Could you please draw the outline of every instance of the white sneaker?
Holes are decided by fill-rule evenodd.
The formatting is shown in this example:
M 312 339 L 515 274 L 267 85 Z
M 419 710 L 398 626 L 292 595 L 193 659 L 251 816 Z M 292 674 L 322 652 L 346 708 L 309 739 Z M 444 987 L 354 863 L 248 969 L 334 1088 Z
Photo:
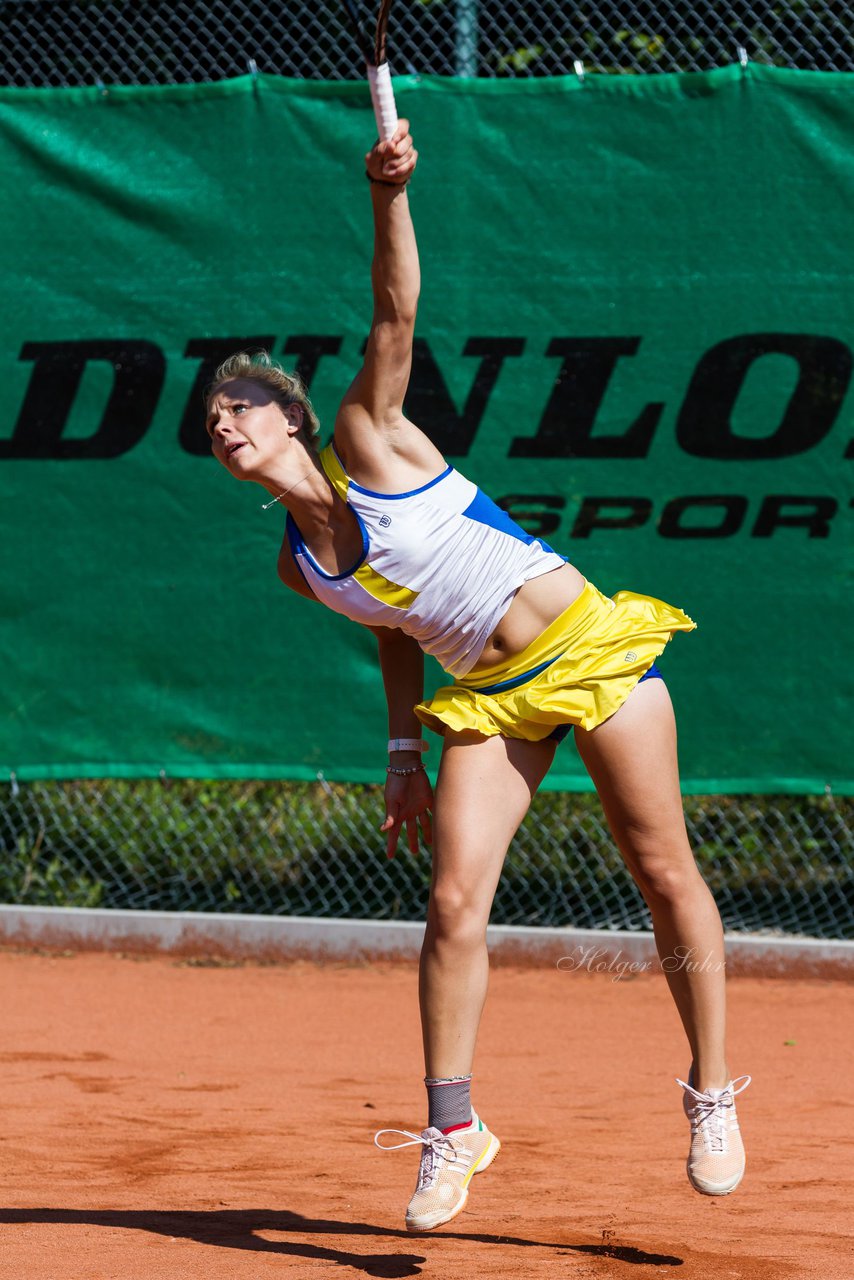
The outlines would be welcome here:
M 689 1083 L 676 1079 L 684 1091 L 683 1106 L 691 1125 L 691 1143 L 687 1164 L 688 1179 L 698 1192 L 708 1195 L 725 1195 L 735 1190 L 743 1177 L 745 1166 L 745 1155 L 736 1113 L 734 1097 L 751 1083 L 751 1077 L 747 1075 L 738 1078 L 722 1088 L 699 1092 Z
M 374 1143 L 383 1150 L 395 1150 L 412 1145 L 423 1146 L 416 1188 L 406 1212 L 405 1223 L 409 1231 L 426 1231 L 449 1222 L 461 1212 L 468 1198 L 468 1184 L 475 1173 L 483 1172 L 494 1160 L 500 1149 L 500 1142 L 484 1125 L 473 1110 L 471 1125 L 447 1135 L 436 1128 L 427 1128 L 419 1135 L 397 1129 L 384 1129 L 375 1134 Z M 386 1146 L 377 1140 L 385 1133 L 400 1134 L 409 1140 L 402 1143 Z

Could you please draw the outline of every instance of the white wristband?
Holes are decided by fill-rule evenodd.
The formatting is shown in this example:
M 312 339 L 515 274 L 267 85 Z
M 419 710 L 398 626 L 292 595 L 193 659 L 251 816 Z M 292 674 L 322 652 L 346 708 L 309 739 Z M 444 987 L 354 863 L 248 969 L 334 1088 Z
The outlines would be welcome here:
M 393 738 L 388 741 L 388 753 L 403 751 L 426 752 L 429 748 L 429 743 L 421 739 Z

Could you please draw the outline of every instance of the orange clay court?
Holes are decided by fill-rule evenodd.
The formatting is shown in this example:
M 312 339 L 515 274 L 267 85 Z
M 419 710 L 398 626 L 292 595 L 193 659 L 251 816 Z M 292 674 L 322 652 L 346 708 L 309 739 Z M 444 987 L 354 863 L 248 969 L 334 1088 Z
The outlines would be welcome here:
M 689 1131 L 674 1076 L 683 1075 L 682 1036 L 663 977 L 560 972 L 548 966 L 494 969 L 476 1064 L 474 1103 L 503 1141 L 494 1168 L 474 1179 L 467 1209 L 448 1227 L 426 1235 L 409 1235 L 401 1225 L 419 1161 L 413 1149 L 384 1154 L 373 1146 L 373 1132 L 384 1125 L 419 1130 L 424 1124 L 415 966 L 411 963 L 254 965 L 98 954 L 42 954 L 2 951 L 2 1276 L 22 1280 L 244 1280 L 257 1277 L 554 1277 L 708 1280 L 852 1279 L 854 1258 L 845 1237 L 854 1200 L 849 1063 L 854 991 L 842 981 L 735 978 L 730 981 L 732 1070 L 755 1077 L 738 1106 L 749 1157 L 745 1180 L 734 1195 L 716 1200 L 695 1194 L 684 1176 Z

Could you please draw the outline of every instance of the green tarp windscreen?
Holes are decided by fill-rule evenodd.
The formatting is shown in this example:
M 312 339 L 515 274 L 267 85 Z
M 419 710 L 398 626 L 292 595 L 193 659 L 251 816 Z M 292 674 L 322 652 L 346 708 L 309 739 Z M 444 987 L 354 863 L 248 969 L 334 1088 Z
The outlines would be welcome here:
M 398 81 L 399 109 L 410 117 L 421 159 L 410 191 L 425 277 L 408 409 L 459 467 L 608 593 L 627 587 L 677 603 L 699 622 L 697 633 L 676 637 L 661 661 L 677 708 L 685 787 L 699 791 L 854 790 L 852 619 L 851 395 L 854 77 L 747 67 L 696 75 L 515 82 Z M 235 347 L 265 344 L 304 372 L 328 433 L 369 327 L 370 204 L 361 160 L 374 135 L 365 85 L 288 82 L 262 76 L 208 86 L 109 90 L 0 90 L 0 280 L 3 668 L 0 767 L 21 777 L 165 774 L 381 779 L 386 734 L 382 693 L 371 635 L 283 589 L 275 572 L 284 511 L 261 511 L 262 490 L 234 483 L 205 453 L 199 394 L 209 368 Z M 559 750 L 550 785 L 583 788 L 586 778 L 570 741 Z

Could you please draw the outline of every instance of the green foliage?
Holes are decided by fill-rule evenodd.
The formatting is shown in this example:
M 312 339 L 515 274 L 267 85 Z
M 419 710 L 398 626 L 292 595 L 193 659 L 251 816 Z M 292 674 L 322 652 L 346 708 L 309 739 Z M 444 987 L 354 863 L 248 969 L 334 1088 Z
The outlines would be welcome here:
M 544 47 L 541 43 L 524 47 L 520 47 L 498 58 L 496 62 L 496 74 L 501 75 L 516 75 L 528 71 L 544 53 Z
M 10 857 L 8 851 L 4 849 L 0 863 L 0 900 L 7 902 L 24 902 L 34 905 L 60 905 L 72 907 L 96 907 L 101 905 L 102 885 L 84 872 L 69 868 L 60 856 L 44 856 L 42 845 L 44 833 L 41 829 L 33 842 L 20 834 L 15 842 L 15 854 Z
M 391 863 L 384 856 L 380 788 L 300 783 L 179 780 L 101 780 L 62 783 L 40 782 L 5 790 L 0 807 L 0 898 L 11 903 L 60 906 L 229 911 L 387 919 L 423 919 L 430 880 L 429 856 L 400 851 Z M 778 928 L 833 938 L 851 932 L 853 799 L 822 797 L 690 797 L 684 804 L 699 867 L 716 896 L 729 928 Z M 595 795 L 541 793 L 508 854 L 493 913 L 494 923 L 572 924 L 581 927 L 648 927 L 645 907 L 608 833 Z

